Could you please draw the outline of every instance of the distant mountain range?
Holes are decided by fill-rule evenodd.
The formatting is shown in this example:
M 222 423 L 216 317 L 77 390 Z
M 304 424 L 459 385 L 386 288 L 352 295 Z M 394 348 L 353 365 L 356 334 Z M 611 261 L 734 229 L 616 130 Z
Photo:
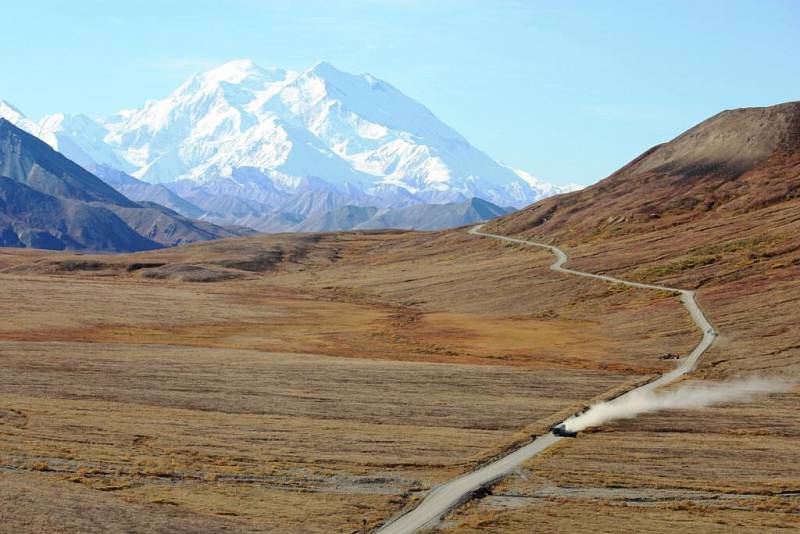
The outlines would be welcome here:
M 223 227 L 206 222 L 191 220 L 159 204 L 134 202 L 83 168 L 54 150 L 44 142 L 0 118 L 0 247 L 28 247 L 58 250 L 119 251 L 139 251 L 197 241 L 253 234 L 249 229 Z
M 359 214 L 357 226 L 401 225 L 410 228 L 439 228 L 444 224 L 474 222 L 460 218 L 457 213 L 476 215 L 473 198 L 492 203 L 491 213 L 522 207 L 540 199 L 573 189 L 556 187 L 493 160 L 419 104 L 390 85 L 369 75 L 351 75 L 322 62 L 302 72 L 262 68 L 248 60 L 231 62 L 189 79 L 163 100 L 148 101 L 142 108 L 122 111 L 109 118 L 97 120 L 81 115 L 53 114 L 36 123 L 6 102 L 0 101 L 0 115 L 39 138 L 135 200 L 161 203 L 184 215 L 222 224 L 246 225 L 262 231 L 338 230 L 344 213 Z

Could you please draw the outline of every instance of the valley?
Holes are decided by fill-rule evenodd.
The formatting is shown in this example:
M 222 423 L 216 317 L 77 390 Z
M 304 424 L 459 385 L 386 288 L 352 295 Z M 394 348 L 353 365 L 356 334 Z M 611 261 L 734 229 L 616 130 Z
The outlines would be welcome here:
M 249 532 L 375 534 L 582 532 L 781 532 L 800 529 L 800 108 L 792 91 L 796 12 L 786 7 L 695 5 L 600 7 L 477 2 L 467 10 L 448 3 L 319 3 L 314 8 L 235 1 L 217 12 L 208 5 L 91 6 L 77 4 L 66 10 L 9 6 L 6 18 L 42 22 L 36 42 L 14 36 L 17 24 L 5 25 L 12 49 L 3 90 L 34 115 L 0 101 L 0 532 L 141 533 Z M 346 72 L 319 58 L 319 48 L 350 67 L 384 69 L 410 88 L 408 94 L 372 74 Z M 446 118 L 497 153 L 491 157 L 411 95 L 433 102 Z M 294 68 L 263 67 L 251 59 L 219 60 L 240 49 Z M 556 186 L 518 167 L 539 164 Z M 55 55 L 47 45 L 53 34 L 64 36 Z M 75 52 L 90 43 L 98 58 Z M 238 14 L 234 33 L 222 26 Z M 560 13 L 561 31 L 549 29 Z
M 461 228 L 442 232 L 366 231 L 241 237 L 142 252 L 105 255 L 18 249 L 0 250 L 0 282 L 11 305 L 0 310 L 0 349 L 3 359 L 0 465 L 3 478 L 0 513 L 16 529 L 103 531 L 109 530 L 347 532 L 373 530 L 416 506 L 432 488 L 527 443 L 581 408 L 632 388 L 676 367 L 674 355 L 685 356 L 701 337 L 674 294 L 617 285 L 549 270 L 551 253 L 520 243 L 480 237 Z M 482 232 L 557 244 L 571 255 L 567 268 L 692 290 L 720 335 L 686 380 L 723 380 L 745 375 L 798 379 L 796 334 L 800 201 L 794 195 L 792 133 L 771 156 L 755 156 L 735 184 L 751 184 L 710 208 L 689 201 L 651 217 L 651 206 L 616 207 L 608 185 L 642 181 L 645 188 L 686 174 L 679 166 L 644 172 L 648 155 L 587 190 L 547 200 L 486 224 Z M 596 531 L 614 531 L 621 516 L 634 513 L 640 529 L 757 531 L 797 527 L 798 493 L 794 465 L 800 428 L 796 389 L 764 399 L 684 412 L 664 412 L 609 423 L 556 444 L 445 517 L 435 530 L 528 532 L 533 524 L 567 530 L 591 517 Z M 695 177 L 694 187 L 730 176 L 724 167 Z M 595 219 L 569 220 L 585 203 L 595 206 Z M 752 192 L 773 191 L 760 200 Z

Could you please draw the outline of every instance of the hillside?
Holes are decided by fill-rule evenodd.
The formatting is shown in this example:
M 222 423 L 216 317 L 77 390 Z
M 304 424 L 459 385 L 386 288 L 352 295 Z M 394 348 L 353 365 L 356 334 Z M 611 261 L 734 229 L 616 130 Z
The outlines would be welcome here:
M 159 244 L 137 233 L 111 210 L 103 207 L 44 194 L 10 178 L 0 176 L 0 247 L 27 247 L 49 249 L 132 251 L 159 248 Z
M 166 187 L 160 184 L 151 184 L 135 178 L 123 172 L 105 165 L 92 165 L 88 169 L 95 175 L 130 199 L 139 202 L 153 202 L 177 212 L 184 216 L 197 219 L 205 213 L 202 209 L 184 199 Z
M 136 203 L 128 199 L 101 180 L 51 148 L 40 140 L 16 127 L 7 120 L 0 118 L 0 174 L 35 189 L 44 194 L 86 202 L 101 202 L 126 207 L 135 207 Z
M 580 243 L 662 230 L 697 221 L 748 214 L 800 197 L 800 101 L 764 108 L 753 108 L 725 111 L 692 128 L 670 142 L 652 148 L 607 178 L 586 189 L 543 200 L 494 224 L 492 228 L 502 233 L 546 236 L 563 242 Z
M 723 317 L 735 307 L 774 302 L 771 314 L 729 327 L 728 336 L 741 335 L 749 339 L 751 354 L 732 360 L 726 350 L 719 354 L 712 352 L 706 362 L 706 371 L 718 374 L 728 369 L 758 369 L 765 365 L 756 355 L 793 368 L 800 368 L 800 355 L 791 331 L 780 325 L 797 314 L 794 304 L 800 296 L 795 281 L 800 274 L 800 102 L 769 107 L 725 111 L 692 128 L 675 139 L 650 150 L 603 181 L 583 191 L 548 199 L 486 225 L 489 231 L 510 235 L 523 235 L 558 244 L 570 252 L 573 266 L 596 272 L 607 272 L 631 279 L 700 290 L 700 297 L 707 300 L 712 316 Z M 766 342 L 757 340 L 761 330 L 773 332 Z
M 119 252 L 145 250 L 209 239 L 245 235 L 252 232 L 236 229 L 226 229 L 209 223 L 194 221 L 157 204 L 140 204 L 131 200 L 85 169 L 71 161 L 42 141 L 0 118 L 0 231 L 0 246 Z
M 356 230 L 379 230 L 394 229 L 441 230 L 485 221 L 513 211 L 511 208 L 502 208 L 484 200 L 474 198 L 463 202 L 439 204 L 414 204 L 401 208 L 378 208 L 347 205 L 326 210 L 315 210 L 309 213 L 306 219 L 299 223 L 286 227 L 286 231 L 295 232 L 322 232 Z

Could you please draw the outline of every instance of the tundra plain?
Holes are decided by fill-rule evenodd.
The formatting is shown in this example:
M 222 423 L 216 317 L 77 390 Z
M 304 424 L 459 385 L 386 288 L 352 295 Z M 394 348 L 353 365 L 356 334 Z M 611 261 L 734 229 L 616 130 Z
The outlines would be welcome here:
M 4 370 L 0 385 L 0 515 L 9 529 L 49 531 L 219 531 L 350 532 L 372 528 L 411 505 L 433 485 L 465 471 L 526 440 L 587 403 L 647 379 L 674 364 L 661 356 L 691 347 L 697 336 L 678 302 L 668 295 L 567 279 L 545 269 L 551 259 L 546 253 L 478 238 L 459 230 L 440 233 L 366 233 L 268 236 L 228 240 L 131 255 L 73 255 L 5 249 L 0 255 L 0 283 L 9 305 L 0 310 L 0 350 Z

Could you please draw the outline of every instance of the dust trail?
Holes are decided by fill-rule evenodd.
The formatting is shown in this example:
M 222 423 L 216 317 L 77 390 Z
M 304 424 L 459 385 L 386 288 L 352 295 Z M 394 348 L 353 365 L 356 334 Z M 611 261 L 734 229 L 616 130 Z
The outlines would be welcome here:
M 668 410 L 690 410 L 701 409 L 712 405 L 735 401 L 745 401 L 775 393 L 786 392 L 792 390 L 795 384 L 777 379 L 750 378 L 724 382 L 702 383 L 692 383 L 662 392 L 655 392 L 649 389 L 637 389 L 613 400 L 594 405 L 584 413 L 566 420 L 565 425 L 567 430 L 572 432 L 594 427 L 615 419 L 633 418 L 642 414 Z

